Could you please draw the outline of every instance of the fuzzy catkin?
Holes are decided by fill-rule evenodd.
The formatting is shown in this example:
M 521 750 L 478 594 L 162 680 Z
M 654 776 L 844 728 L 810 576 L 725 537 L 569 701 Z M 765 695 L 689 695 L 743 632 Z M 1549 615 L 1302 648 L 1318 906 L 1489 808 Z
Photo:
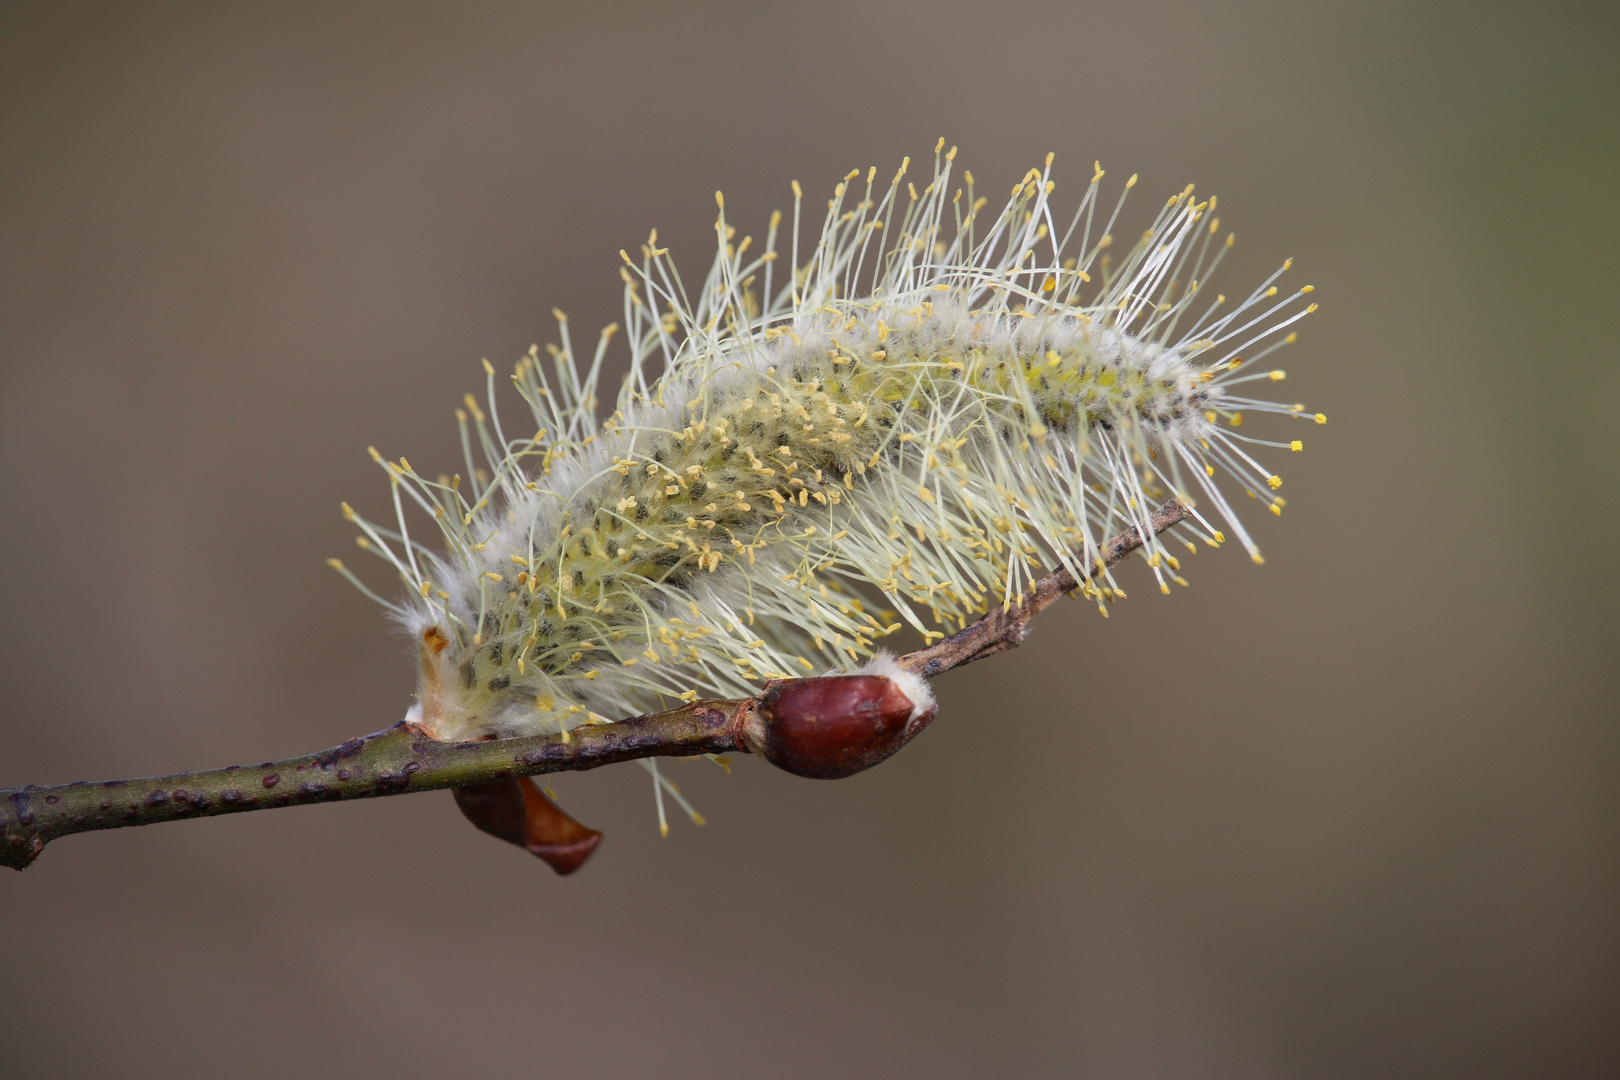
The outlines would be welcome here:
M 598 387 L 616 326 L 605 330 L 589 363 L 576 358 L 564 316 L 548 361 L 533 348 L 511 376 L 539 431 L 513 439 L 497 413 L 494 370 L 486 363 L 488 413 L 469 394 L 461 420 L 467 471 L 433 480 L 373 452 L 392 483 L 397 528 L 370 523 L 345 506 L 364 547 L 384 557 L 410 590 L 408 602 L 388 604 L 418 640 L 422 661 L 419 721 L 442 739 L 527 734 L 667 707 L 677 699 L 754 694 L 764 680 L 859 664 L 879 656 L 880 641 L 909 624 L 931 641 L 1019 594 L 1059 564 L 1085 577 L 1109 536 L 1145 522 L 1154 505 L 1173 495 L 1194 508 L 1192 519 L 1142 548 L 1160 589 L 1184 582 L 1173 546 L 1222 543 L 1218 520 L 1259 560 L 1259 553 L 1215 479 L 1217 472 L 1279 514 L 1278 478 L 1245 447 L 1301 447 L 1240 434 L 1244 410 L 1307 417 L 1302 408 L 1235 396 L 1234 383 L 1282 378 L 1282 371 L 1251 373 L 1288 326 L 1314 309 L 1267 281 L 1239 305 L 1207 300 L 1203 283 L 1232 239 L 1219 240 L 1214 205 L 1181 191 L 1117 263 L 1109 259 L 1120 202 L 1099 222 L 1100 166 L 1064 231 L 1051 216 L 1051 161 L 1023 177 L 1001 213 L 986 219 L 970 172 L 958 186 L 942 142 L 922 193 L 899 172 L 885 191 L 852 173 L 836 187 L 816 242 L 799 262 L 799 185 L 785 253 L 774 215 L 759 255 L 719 213 L 716 258 L 702 286 L 689 294 L 654 235 L 623 273 L 630 367 L 610 416 L 598 418 Z M 405 498 L 438 522 L 442 551 L 413 538 Z M 1102 612 L 1124 592 L 1106 569 L 1083 589 Z

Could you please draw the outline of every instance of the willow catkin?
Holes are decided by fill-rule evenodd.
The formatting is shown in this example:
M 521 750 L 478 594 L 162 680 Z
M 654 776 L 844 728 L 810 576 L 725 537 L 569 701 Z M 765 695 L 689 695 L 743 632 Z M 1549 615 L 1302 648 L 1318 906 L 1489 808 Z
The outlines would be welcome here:
M 588 361 L 576 354 L 566 318 L 557 312 L 560 343 L 522 357 L 510 378 L 528 408 L 518 435 L 498 411 L 495 370 L 486 361 L 487 405 L 468 395 L 460 419 L 466 471 L 434 480 L 372 451 L 391 483 L 396 523 L 386 528 L 345 509 L 365 548 L 384 558 L 408 587 L 406 601 L 386 602 L 420 643 L 419 723 L 445 740 L 535 733 L 667 707 L 677 699 L 755 694 L 764 680 L 876 661 L 882 640 L 909 624 L 931 641 L 1021 594 L 1042 574 L 1060 565 L 1085 578 L 1108 537 L 1134 525 L 1150 537 L 1141 550 L 1160 589 L 1184 583 L 1175 551 L 1235 536 L 1258 562 L 1260 554 L 1215 478 L 1280 514 L 1279 479 L 1250 449 L 1302 446 L 1239 434 L 1245 413 L 1273 412 L 1325 422 L 1302 408 L 1237 396 L 1238 384 L 1283 378 L 1255 367 L 1314 306 L 1274 285 L 1286 266 L 1238 304 L 1208 297 L 1204 283 L 1232 241 L 1191 187 L 1170 198 L 1137 243 L 1117 246 L 1111 231 L 1125 199 L 1099 212 L 1099 167 L 1070 221 L 1053 218 L 1051 158 L 1015 185 L 1003 210 L 987 215 L 969 172 L 958 185 L 942 142 L 922 192 L 899 171 L 885 189 L 854 172 L 837 185 L 812 246 L 799 245 L 802 198 L 796 181 L 791 234 L 774 214 L 762 245 L 737 237 L 718 194 L 717 255 L 701 285 L 689 290 L 653 234 L 622 273 L 630 366 L 609 416 L 599 416 L 599 384 L 618 326 L 605 329 Z M 1191 519 L 1155 539 L 1146 521 L 1154 505 L 1173 495 L 1194 508 Z M 1105 568 L 1083 590 L 1100 612 L 1125 593 Z M 427 545 L 411 503 L 436 523 L 437 543 Z

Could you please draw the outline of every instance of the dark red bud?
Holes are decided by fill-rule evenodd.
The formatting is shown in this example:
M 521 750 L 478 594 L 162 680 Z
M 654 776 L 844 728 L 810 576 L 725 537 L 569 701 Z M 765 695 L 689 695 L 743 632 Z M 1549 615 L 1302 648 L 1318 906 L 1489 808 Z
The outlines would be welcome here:
M 936 711 L 932 706 L 912 721 L 913 702 L 892 679 L 876 675 L 843 675 L 791 680 L 771 685 L 760 700 L 759 714 L 763 724 L 748 733 L 749 741 L 760 744 L 751 748 L 782 769 L 807 778 L 840 779 L 876 765 L 897 751 L 931 721 Z
M 603 833 L 584 827 L 554 803 L 527 777 L 452 789 L 457 805 L 466 818 L 482 831 L 525 849 L 545 862 L 560 876 L 576 871 L 597 848 Z

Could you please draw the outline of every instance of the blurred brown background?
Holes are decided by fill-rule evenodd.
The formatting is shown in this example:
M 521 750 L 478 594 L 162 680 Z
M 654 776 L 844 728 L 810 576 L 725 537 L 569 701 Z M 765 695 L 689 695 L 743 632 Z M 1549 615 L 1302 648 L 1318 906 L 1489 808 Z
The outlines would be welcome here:
M 399 719 L 412 686 L 404 642 L 322 560 L 355 556 L 337 501 L 384 513 L 386 489 L 364 446 L 454 468 L 453 403 L 551 330 L 553 304 L 585 332 L 618 316 L 617 254 L 656 227 L 686 267 L 707 264 L 715 188 L 736 222 L 760 227 L 797 177 L 815 200 L 847 169 L 925 156 L 944 134 L 990 190 L 1056 150 L 1061 191 L 1078 198 L 1093 161 L 1143 178 L 1129 230 L 1189 179 L 1215 194 L 1240 243 L 1216 284 L 1242 290 L 1290 255 L 1323 304 L 1287 363 L 1287 394 L 1331 415 L 1283 465 L 1289 513 L 1257 522 L 1263 569 L 1232 548 L 1194 560 L 1191 589 L 1165 601 L 1145 581 L 1106 624 L 1076 604 L 1045 617 L 1025 650 L 944 679 L 941 722 L 896 761 L 844 783 L 805 782 L 744 760 L 730 779 L 704 763 L 672 766 L 712 823 L 658 839 L 646 775 L 631 766 L 556 781 L 564 805 L 609 836 L 593 864 L 568 881 L 466 826 L 443 793 L 72 837 L 0 884 L 0 1071 L 9 1076 L 1102 1077 L 1592 1077 L 1620 1075 L 1620 709 L 1616 400 L 1620 27 L 1609 4 L 901 4 L 5 4 L 0 21 L 0 785 L 145 774 L 310 752 Z

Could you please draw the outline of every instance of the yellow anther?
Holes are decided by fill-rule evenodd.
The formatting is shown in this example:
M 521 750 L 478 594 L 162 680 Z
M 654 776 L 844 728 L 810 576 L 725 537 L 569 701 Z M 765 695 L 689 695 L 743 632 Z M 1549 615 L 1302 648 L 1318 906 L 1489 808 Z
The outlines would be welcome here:
M 1276 475 L 1272 475 L 1267 478 L 1267 482 L 1270 488 L 1274 490 L 1281 486 L 1282 482 L 1281 478 Z
M 1327 421 L 1325 414 L 1317 413 L 1314 417 L 1316 423 L 1321 424 L 1325 424 Z
M 1271 381 L 1282 381 L 1286 376 L 1286 372 L 1282 370 L 1275 370 L 1269 373 L 1269 377 Z
M 1298 440 L 1293 440 L 1290 444 L 1290 451 L 1302 451 L 1303 447 L 1302 441 Z

